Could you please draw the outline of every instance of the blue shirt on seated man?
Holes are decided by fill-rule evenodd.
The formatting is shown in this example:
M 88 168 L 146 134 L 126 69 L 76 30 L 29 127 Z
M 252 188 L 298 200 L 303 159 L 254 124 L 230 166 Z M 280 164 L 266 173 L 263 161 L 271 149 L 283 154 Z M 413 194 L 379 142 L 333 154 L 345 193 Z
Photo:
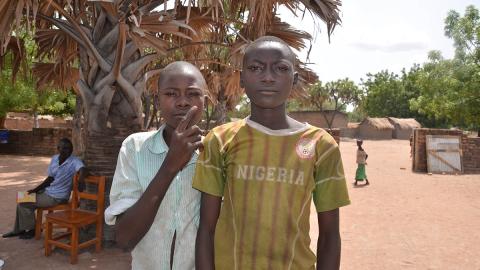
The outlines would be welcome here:
M 79 158 L 72 155 L 73 149 L 73 144 L 68 138 L 62 138 L 57 145 L 58 154 L 53 156 L 48 169 L 48 177 L 39 185 L 33 189 L 27 191 L 29 194 L 36 193 L 36 202 L 32 203 L 17 203 L 16 218 L 13 231 L 2 235 L 3 238 L 18 236 L 22 239 L 29 239 L 34 237 L 35 219 L 35 209 L 41 207 L 49 207 L 68 202 L 73 184 L 73 176 L 79 171 L 79 183 L 84 184 L 83 180 L 86 174 L 86 170 L 84 164 Z

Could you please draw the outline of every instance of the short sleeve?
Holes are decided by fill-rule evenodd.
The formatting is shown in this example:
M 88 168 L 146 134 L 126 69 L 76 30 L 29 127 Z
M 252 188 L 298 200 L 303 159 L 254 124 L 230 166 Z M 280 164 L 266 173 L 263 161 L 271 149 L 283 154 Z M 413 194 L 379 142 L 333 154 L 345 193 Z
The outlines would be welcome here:
M 350 204 L 342 160 L 339 147 L 330 135 L 326 135 L 322 142 L 319 142 L 317 146 L 318 157 L 315 166 L 315 185 L 313 193 L 313 199 L 317 212 L 323 212 L 332 210 Z
M 203 142 L 204 144 L 204 150 L 200 154 L 197 160 L 194 178 L 193 181 L 193 188 L 205 193 L 216 196 L 222 197 L 224 193 L 225 180 L 223 172 L 223 159 L 219 140 L 212 130 L 205 138 Z
M 110 192 L 110 205 L 105 211 L 105 222 L 109 225 L 114 225 L 116 221 L 117 216 L 123 213 L 138 201 L 143 192 L 141 185 L 139 184 L 135 162 L 135 158 L 133 146 L 133 143 L 129 144 L 128 142 L 129 138 L 127 138 L 122 145 L 119 154 Z
M 75 162 L 74 164 L 75 168 L 75 172 L 78 172 L 81 168 L 85 167 L 83 162 L 78 158 L 75 158 Z

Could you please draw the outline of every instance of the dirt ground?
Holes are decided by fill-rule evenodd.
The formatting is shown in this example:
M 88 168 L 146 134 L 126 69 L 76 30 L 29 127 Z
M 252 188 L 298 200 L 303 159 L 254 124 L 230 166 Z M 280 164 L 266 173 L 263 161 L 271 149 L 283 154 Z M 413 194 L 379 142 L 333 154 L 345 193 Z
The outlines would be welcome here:
M 342 140 L 341 145 L 342 155 L 349 184 L 349 190 L 352 204 L 341 210 L 342 259 L 341 269 L 395 270 L 400 269 L 480 269 L 480 175 L 429 175 L 421 173 L 412 173 L 408 141 L 393 140 L 383 141 L 365 141 L 364 147 L 369 155 L 367 171 L 371 185 L 356 187 L 352 184 L 355 171 L 355 142 L 351 140 Z M 50 258 L 43 255 L 43 241 L 0 238 L 0 258 L 6 261 L 3 270 L 44 269 L 98 269 L 115 270 L 130 269 L 130 255 L 116 248 L 106 248 L 99 255 L 88 250 L 81 253 L 78 264 L 72 267 L 65 252 L 56 250 Z M 27 190 L 45 178 L 49 157 L 10 156 L 0 155 L 0 208 L 2 215 L 0 222 L 0 233 L 10 231 L 15 217 L 15 195 L 17 190 Z M 318 229 L 314 208 L 312 207 L 311 225 L 312 249 L 315 250 Z

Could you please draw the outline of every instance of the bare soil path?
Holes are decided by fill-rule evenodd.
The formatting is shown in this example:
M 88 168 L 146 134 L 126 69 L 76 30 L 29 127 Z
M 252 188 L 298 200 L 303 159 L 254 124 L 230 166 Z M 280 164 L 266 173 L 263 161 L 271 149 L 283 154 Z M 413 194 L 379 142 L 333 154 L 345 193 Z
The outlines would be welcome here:
M 355 160 L 356 144 L 351 140 L 342 140 L 341 145 L 342 156 L 349 185 L 349 190 L 352 204 L 341 209 L 342 259 L 342 269 L 347 270 L 447 269 L 480 270 L 480 175 L 430 175 L 411 172 L 410 150 L 408 141 L 393 140 L 383 141 L 364 141 L 364 147 L 369 155 L 367 171 L 371 185 L 364 187 L 354 187 L 352 183 L 356 167 Z M 130 255 L 116 248 L 107 248 L 98 254 L 88 250 L 81 253 L 78 264 L 72 267 L 65 252 L 56 250 L 51 257 L 44 257 L 43 241 L 0 238 L 0 258 L 6 261 L 3 270 L 44 269 L 94 269 L 117 270 L 130 269 Z M 15 217 L 15 195 L 17 190 L 26 190 L 34 186 L 44 179 L 50 157 L 10 156 L 0 155 L 0 210 L 2 214 L 0 221 L 0 233 L 10 231 Z M 315 250 L 318 228 L 316 224 L 316 214 L 312 206 L 311 224 L 312 250 Z

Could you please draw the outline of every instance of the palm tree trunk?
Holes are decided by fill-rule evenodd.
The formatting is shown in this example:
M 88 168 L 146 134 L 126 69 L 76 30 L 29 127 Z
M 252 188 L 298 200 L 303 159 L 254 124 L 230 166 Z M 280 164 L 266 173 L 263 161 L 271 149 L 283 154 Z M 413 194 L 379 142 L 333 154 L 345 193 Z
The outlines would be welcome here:
M 82 158 L 85 151 L 85 135 L 84 128 L 82 122 L 83 107 L 82 103 L 82 99 L 78 96 L 76 98 L 76 105 L 75 112 L 73 116 L 72 125 L 72 140 L 74 147 L 74 155 L 75 155 Z
M 101 67 L 97 60 L 92 58 L 85 47 L 79 47 L 81 75 L 75 86 L 82 100 L 77 100 L 77 114 L 74 121 L 74 130 L 73 135 L 78 154 L 83 158 L 89 172 L 94 175 L 102 175 L 107 177 L 105 193 L 106 203 L 105 207 L 108 207 L 109 202 L 108 198 L 118 155 L 122 142 L 128 135 L 142 130 L 143 125 L 142 116 L 142 105 L 141 96 L 145 87 L 140 74 L 148 63 L 145 58 L 150 56 L 141 56 L 132 42 L 127 40 L 118 22 L 109 20 L 105 13 L 103 19 L 99 19 L 95 22 L 92 43 L 104 59 L 108 59 L 112 64 L 110 70 Z M 103 239 L 108 244 L 114 241 L 114 231 L 112 227 L 105 225 Z M 118 81 L 115 67 L 119 68 L 123 81 Z M 95 210 L 95 205 L 86 204 L 83 208 Z M 87 235 L 94 234 L 94 228 L 84 231 Z M 87 191 L 94 188 L 87 185 Z

